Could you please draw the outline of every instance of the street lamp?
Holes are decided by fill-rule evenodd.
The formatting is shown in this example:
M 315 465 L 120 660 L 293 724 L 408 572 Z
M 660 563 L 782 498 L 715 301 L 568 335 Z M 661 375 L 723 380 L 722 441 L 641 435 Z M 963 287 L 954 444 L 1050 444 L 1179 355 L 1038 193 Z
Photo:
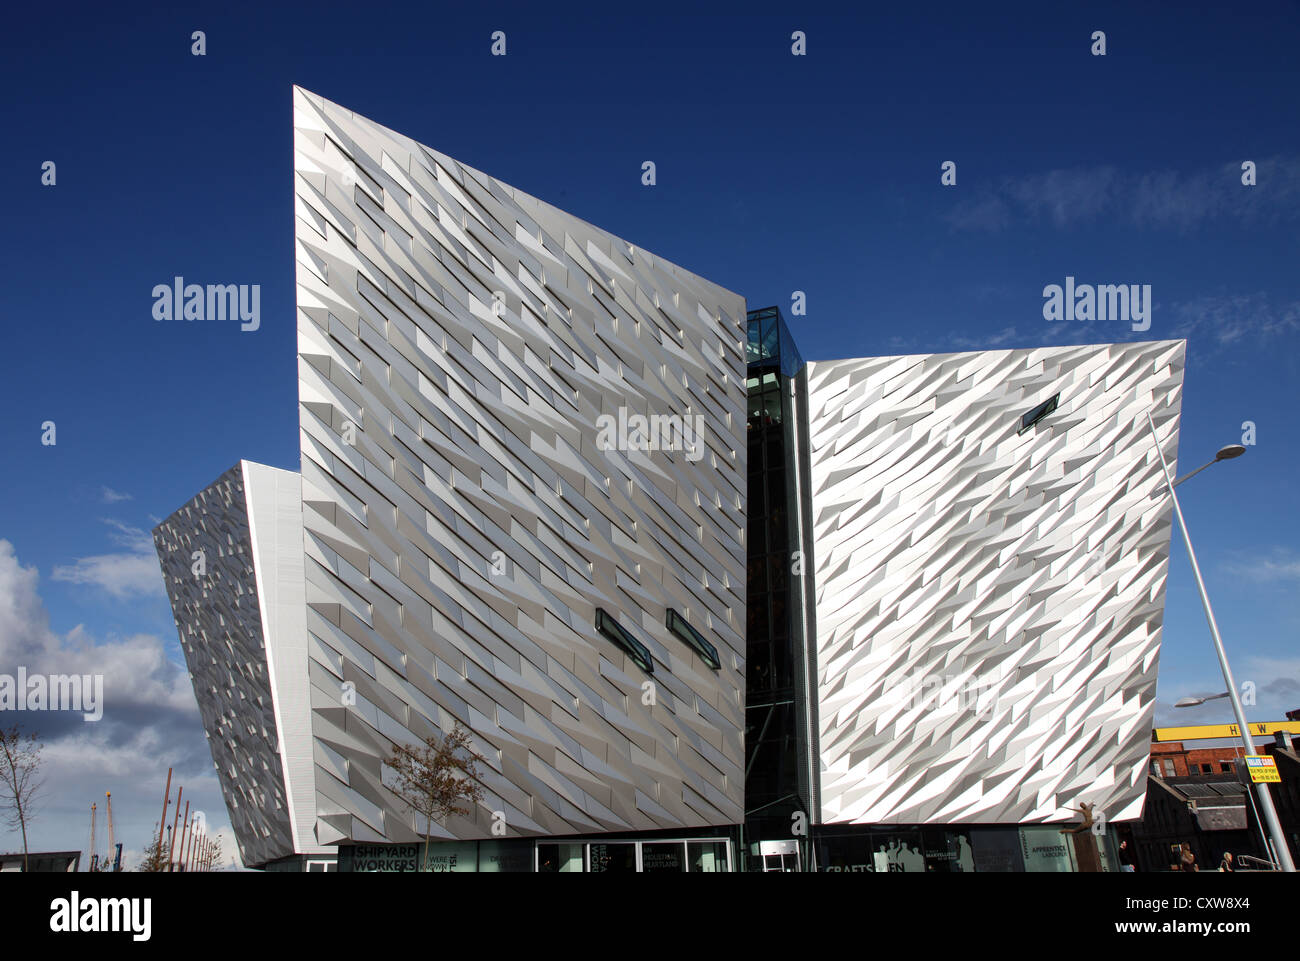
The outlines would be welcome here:
M 1245 453 L 1246 448 L 1240 444 L 1225 446 L 1218 451 L 1214 459 L 1173 482 L 1175 488 L 1211 466 L 1221 461 L 1233 459 Z M 1163 493 L 1163 489 L 1157 488 L 1151 496 L 1156 497 Z
M 1202 697 L 1190 697 L 1182 698 L 1174 704 L 1174 708 L 1182 708 L 1198 706 L 1212 700 L 1231 697 L 1228 691 L 1219 694 Z
M 1273 845 L 1269 837 L 1264 831 L 1264 825 L 1252 794 L 1247 790 L 1246 795 L 1255 813 L 1257 825 L 1260 829 L 1265 851 L 1273 852 L 1270 859 L 1276 856 Z M 1202 697 L 1190 697 L 1182 698 L 1174 704 L 1174 708 L 1181 708 L 1197 706 L 1211 700 L 1230 697 L 1229 691 L 1218 694 Z M 1248 769 L 1239 761 L 1238 766 L 1238 776 L 1249 778 Z
M 1257 755 L 1256 750 L 1225 652 L 1219 631 L 1175 490 L 1176 483 L 1170 474 L 1151 415 L 1148 410 L 1147 419 L 1174 509 L 1185 543 L 1224 678 L 1242 739 L 1248 755 Z M 1253 785 L 1258 793 L 1258 804 L 1273 840 L 1279 865 L 1284 872 L 1295 873 L 1295 867 L 1267 785 L 1261 782 Z M 1221 449 L 1214 460 L 1193 472 L 1197 473 L 1220 460 L 1232 459 L 1244 453 L 1244 447 L 1236 444 Z M 1194 475 L 1190 474 L 1182 478 L 1178 483 Z

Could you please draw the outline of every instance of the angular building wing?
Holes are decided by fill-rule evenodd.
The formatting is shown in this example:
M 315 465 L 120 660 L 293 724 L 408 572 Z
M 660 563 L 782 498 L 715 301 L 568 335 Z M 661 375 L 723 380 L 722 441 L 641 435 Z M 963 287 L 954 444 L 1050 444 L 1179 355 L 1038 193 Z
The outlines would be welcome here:
M 154 539 L 180 640 L 243 863 L 260 864 L 292 855 L 325 851 L 314 837 L 315 804 L 308 705 L 300 482 L 299 475 L 242 460 L 154 529 Z
M 445 837 L 488 837 L 499 820 L 511 833 L 569 834 L 733 823 L 740 818 L 742 788 L 745 472 L 743 298 L 429 148 L 296 88 L 295 117 L 300 415 L 307 610 L 320 841 L 414 839 L 415 825 L 382 781 L 381 761 L 391 746 L 463 724 L 486 761 L 481 809 L 446 824 Z M 673 609 L 717 649 L 715 667 L 665 626 Z M 596 628 L 601 611 L 649 655 L 627 651 Z
M 1027 823 L 1069 819 L 1081 800 L 1094 804 L 1110 820 L 1137 817 L 1142 807 L 1172 518 L 1167 498 L 1153 497 L 1162 473 L 1145 415 L 1151 411 L 1167 459 L 1175 462 L 1185 341 L 816 361 L 808 365 L 812 507 L 815 561 L 818 748 L 821 760 L 821 819 L 827 823 Z

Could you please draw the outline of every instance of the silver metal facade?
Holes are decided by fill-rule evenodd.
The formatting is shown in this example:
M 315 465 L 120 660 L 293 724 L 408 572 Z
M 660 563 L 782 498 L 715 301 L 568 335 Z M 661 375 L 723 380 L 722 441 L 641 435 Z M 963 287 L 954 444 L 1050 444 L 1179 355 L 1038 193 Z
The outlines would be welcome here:
M 414 840 L 417 826 L 384 783 L 381 761 L 395 741 L 411 742 L 462 723 L 487 761 L 482 780 L 488 795 L 475 813 L 434 828 L 435 837 L 490 838 L 498 820 L 511 836 L 724 825 L 741 821 L 743 790 L 743 679 L 745 604 L 745 306 L 742 298 L 467 166 L 308 93 L 294 89 L 300 411 L 307 622 L 318 841 Z M 621 430 L 637 416 L 701 418 L 689 450 L 643 450 L 644 435 Z M 651 651 L 652 677 L 594 627 L 601 607 Z M 718 648 L 722 664 L 715 671 L 663 625 L 673 607 Z
M 724 826 L 743 821 L 746 471 L 745 302 L 738 296 L 435 151 L 295 87 L 295 176 L 301 475 L 241 462 L 154 532 L 187 661 L 246 865 L 353 841 L 414 841 L 422 829 L 384 782 L 389 747 L 464 725 L 484 758 L 485 801 L 470 815 L 433 828 L 434 837 L 465 840 Z M 809 363 L 807 400 L 816 630 L 811 710 L 820 820 L 826 823 L 1029 823 L 1064 819 L 1084 800 L 1115 821 L 1141 811 L 1171 524 L 1143 415 L 1151 408 L 1168 458 L 1176 454 L 1184 343 L 1160 342 Z M 600 608 L 649 649 L 652 674 L 595 628 Z M 672 607 L 718 649 L 717 670 L 664 626 Z M 668 450 L 646 443 L 658 417 L 697 427 Z M 1020 415 L 1057 392 L 1060 406 L 1036 428 L 1018 434 Z M 190 569 L 194 549 L 209 557 L 203 578 Z
M 154 538 L 178 633 L 243 863 L 258 864 L 295 853 L 270 670 L 251 528 L 245 462 L 234 466 L 154 529 Z
M 1081 800 L 1113 820 L 1139 816 L 1144 796 L 1171 528 L 1168 498 L 1153 498 L 1162 470 L 1144 416 L 1151 409 L 1166 457 L 1176 457 L 1185 341 L 876 358 L 808 364 L 817 616 L 816 646 L 822 821 L 829 823 L 1027 823 L 1069 819 Z M 1036 426 L 1019 434 L 1021 416 L 1059 392 L 1059 408 Z

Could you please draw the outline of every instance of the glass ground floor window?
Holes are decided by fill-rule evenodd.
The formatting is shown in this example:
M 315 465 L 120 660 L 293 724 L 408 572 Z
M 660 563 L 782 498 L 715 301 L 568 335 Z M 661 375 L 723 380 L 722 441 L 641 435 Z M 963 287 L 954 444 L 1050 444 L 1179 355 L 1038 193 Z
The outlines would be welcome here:
M 1060 834 L 1060 827 L 1044 826 L 1026 826 L 1019 829 L 1025 872 L 1072 872 L 1076 869 L 1072 840 L 1070 836 Z
M 1043 825 L 1021 827 L 1018 831 L 1021 841 L 1024 870 L 1032 872 L 1075 872 L 1081 869 L 1074 835 L 1060 833 L 1060 826 Z M 1108 830 L 1098 834 L 1091 834 L 1091 841 L 1096 847 L 1102 872 L 1119 871 L 1118 842 L 1115 831 Z
M 594 873 L 624 872 L 655 873 L 712 873 L 731 871 L 731 844 L 725 839 L 670 839 L 664 840 L 586 842 L 588 870 Z
M 1003 826 L 951 825 L 889 828 L 879 827 L 850 827 L 822 829 L 815 834 L 814 846 L 818 870 L 831 873 L 847 872 L 934 873 L 1069 872 L 1079 871 L 1071 835 L 1061 835 L 1061 825 L 1007 825 Z M 1114 839 L 1110 833 L 1094 837 L 1103 870 L 1115 870 Z
M 983 870 L 1021 870 L 1012 866 L 1008 857 L 1005 867 L 994 867 L 995 859 L 981 861 L 979 831 L 957 826 L 862 830 L 822 835 L 817 840 L 818 870 L 831 873 L 971 873 Z M 1001 833 L 1008 835 L 1003 840 L 1012 853 L 1019 853 L 1015 829 Z
M 619 838 L 603 839 L 510 839 L 487 841 L 449 841 L 432 843 L 426 860 L 423 843 L 343 845 L 339 848 L 338 870 L 346 872 L 417 872 L 427 870 L 437 873 L 492 872 L 585 873 L 714 873 L 732 871 L 731 842 L 722 838 Z
M 726 841 L 688 841 L 687 846 L 687 870 L 693 873 L 703 873 L 726 872 L 730 870 L 729 857 L 729 847 Z
M 814 826 L 811 841 L 746 841 L 747 870 L 906 873 L 1078 872 L 1073 837 L 1060 834 L 1061 825 L 828 826 Z M 675 837 L 666 833 L 648 837 L 529 838 L 434 842 L 425 861 L 423 843 L 346 845 L 339 847 L 338 872 L 418 872 L 427 869 L 433 872 L 644 873 L 717 873 L 737 870 L 734 840 L 722 837 Z M 1104 872 L 1118 870 L 1114 832 L 1093 836 Z M 305 870 L 299 858 L 269 866 L 267 870 Z
M 683 873 L 686 869 L 685 844 L 678 842 L 667 842 L 663 843 L 642 843 L 641 853 L 643 873 Z
M 534 842 L 529 839 L 508 839 L 504 840 L 432 842 L 426 860 L 424 843 L 398 844 L 368 844 L 340 846 L 337 870 L 347 872 L 407 873 L 427 870 L 434 873 L 468 873 L 531 872 L 534 868 Z
M 595 843 L 588 845 L 589 870 L 593 873 L 634 873 L 638 870 L 637 863 L 637 847 L 635 843 L 616 843 Z
M 818 869 L 828 873 L 917 873 L 926 871 L 926 859 L 920 830 L 896 830 L 892 831 L 865 831 L 821 836 L 817 841 Z
M 542 873 L 580 873 L 585 870 L 584 865 L 585 853 L 583 844 L 553 844 L 539 843 L 536 850 L 537 858 L 537 872 Z

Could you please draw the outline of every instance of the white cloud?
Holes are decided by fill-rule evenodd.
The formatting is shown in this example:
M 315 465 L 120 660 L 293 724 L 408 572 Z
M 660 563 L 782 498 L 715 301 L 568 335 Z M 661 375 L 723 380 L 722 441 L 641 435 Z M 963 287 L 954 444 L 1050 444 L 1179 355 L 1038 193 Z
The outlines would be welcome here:
M 194 802 L 190 811 L 203 810 L 212 833 L 222 832 L 226 854 L 236 850 L 186 667 L 169 658 L 163 639 L 143 633 L 97 641 L 81 624 L 63 636 L 51 630 L 47 611 L 39 595 L 37 569 L 20 565 L 10 542 L 0 539 L 0 670 L 13 673 L 20 664 L 31 674 L 87 674 L 103 676 L 103 717 L 88 723 L 80 712 L 4 712 L 0 724 L 37 732 L 44 745 L 42 773 L 44 784 L 29 833 L 31 850 L 81 850 L 85 854 L 89 840 L 90 804 L 99 804 L 98 847 L 107 852 L 104 792 L 111 790 L 118 841 L 123 842 L 125 864 L 135 868 L 150 837 L 157 832 L 168 768 L 173 768 L 172 802 L 180 785 Z M 140 543 L 140 532 L 115 522 L 113 538 L 120 543 Z M 0 849 L 22 849 L 18 832 L 0 832 Z
M 97 586 L 120 600 L 140 596 L 164 594 L 164 583 L 151 535 L 146 531 L 112 519 L 104 519 L 110 527 L 109 539 L 124 551 L 80 558 L 70 565 L 56 565 L 51 573 L 54 581 Z
M 115 503 L 132 499 L 132 495 L 116 491 L 111 488 L 105 486 L 101 488 L 101 500 L 105 503 Z

